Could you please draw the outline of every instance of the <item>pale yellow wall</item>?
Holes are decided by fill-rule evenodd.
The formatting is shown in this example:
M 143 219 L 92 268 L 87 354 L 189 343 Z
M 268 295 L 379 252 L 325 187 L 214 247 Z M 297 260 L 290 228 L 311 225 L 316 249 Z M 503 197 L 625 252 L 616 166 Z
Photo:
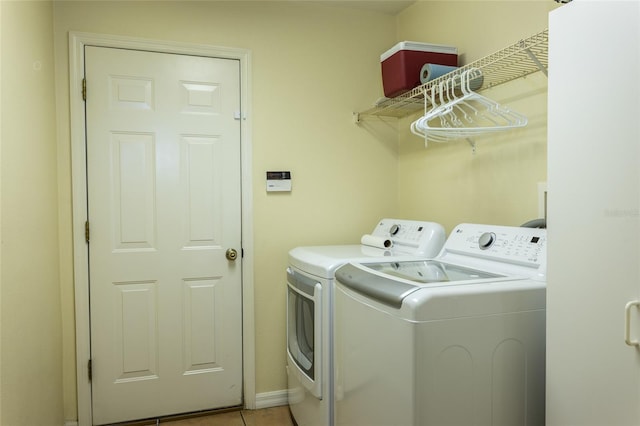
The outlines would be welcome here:
M 393 137 L 379 138 L 352 123 L 352 111 L 371 105 L 380 89 L 379 54 L 395 41 L 395 19 L 390 15 L 317 5 L 304 2 L 107 2 L 77 2 L 57 1 L 55 5 L 55 37 L 60 145 L 59 149 L 61 268 L 64 342 L 64 389 L 66 418 L 75 418 L 75 351 L 71 214 L 71 195 L 68 82 L 68 31 L 77 31 L 110 34 L 250 49 L 252 53 L 253 168 L 254 202 L 256 357 L 256 389 L 258 393 L 286 390 L 285 357 L 285 272 L 288 250 L 299 245 L 357 242 L 362 234 L 370 231 L 379 218 L 396 215 L 397 145 Z M 265 174 L 266 170 L 292 170 L 293 190 L 290 194 L 265 194 Z
M 2 128 L 3 115 L 2 114 L 2 94 L 3 96 L 2 87 L 2 41 L 3 39 L 0 25 L 0 129 Z M 2 274 L 0 273 L 0 376 L 1 378 L 2 362 L 2 320 L 1 322 L 2 314 Z M 2 203 L 2 186 L 0 183 L 0 241 L 2 241 L 2 211 L 1 207 Z M 0 131 L 0 181 L 1 183 L 2 169 L 2 132 Z M 1 383 L 0 384 L 0 422 L 2 418 L 2 397 L 3 393 Z M 2 270 L 2 244 L 0 244 L 0 271 Z M 3 13 L 2 12 L 3 8 L 0 3 L 0 24 L 1 26 Z
M 257 392 L 284 390 L 284 270 L 287 250 L 296 245 L 353 242 L 382 215 L 430 219 L 451 226 L 462 221 L 516 224 L 537 215 L 536 183 L 546 179 L 546 81 L 538 76 L 491 90 L 491 95 L 528 115 L 533 125 L 525 131 L 493 141 L 480 140 L 474 157 L 465 142 L 423 149 L 420 141 L 402 129 L 399 144 L 386 126 L 354 126 L 350 112 L 369 106 L 381 94 L 378 55 L 397 41 L 406 39 L 458 45 L 464 61 L 471 61 L 546 27 L 547 11 L 555 6 L 553 2 L 419 2 L 395 19 L 386 15 L 288 2 L 76 2 L 54 1 L 54 17 L 57 105 L 52 111 L 52 72 L 46 65 L 51 51 L 44 49 L 51 22 L 50 9 L 37 7 L 36 17 L 2 4 L 2 64 L 14 59 L 27 63 L 10 75 L 32 85 L 26 98 L 6 88 L 7 75 L 3 72 L 3 108 L 7 99 L 22 106 L 2 115 L 2 265 L 2 418 L 35 415 L 24 406 L 33 403 L 33 396 L 21 394 L 29 385 L 19 386 L 17 394 L 6 399 L 13 373 L 5 375 L 6 366 L 34 361 L 51 377 L 50 386 L 64 389 L 64 415 L 75 419 L 75 347 L 71 231 L 71 191 L 68 98 L 68 31 L 82 31 L 246 48 L 252 51 L 253 144 Z M 274 169 L 292 170 L 294 191 L 290 194 L 267 195 L 264 191 L 264 171 Z M 62 299 L 62 338 L 55 318 L 59 312 L 56 265 L 51 265 L 55 250 L 56 190 L 59 204 L 60 272 Z M 27 128 L 27 139 L 41 149 L 33 156 L 28 144 L 5 145 L 7 140 L 22 139 L 25 129 L 16 127 L 22 117 L 35 115 L 43 122 Z M 8 341 L 14 348 L 35 343 L 47 350 L 47 355 L 5 349 Z M 33 336 L 19 341 L 14 314 Z M 58 153 L 49 144 L 54 134 L 53 114 L 58 114 Z M 45 72 L 36 73 L 30 68 L 41 51 Z M 39 312 L 15 303 L 36 297 Z M 59 404 L 54 398 L 44 403 L 59 419 Z M 25 220 L 34 218 L 47 226 L 26 229 Z M 48 319 L 44 330 L 30 330 L 36 320 Z M 53 363 L 62 362 L 64 374 L 63 386 Z M 41 263 L 39 269 L 25 267 L 25 259 Z M 23 288 L 25 279 L 44 293 Z M 58 188 L 54 187 L 56 160 L 58 164 Z M 7 253 L 8 241 L 18 249 Z M 7 178 L 24 183 L 9 186 Z M 63 362 L 58 351 L 62 339 Z M 27 39 L 15 43 L 17 35 Z M 408 129 L 407 119 L 399 124 Z
M 489 135 L 477 139 L 477 151 L 474 156 L 467 141 L 457 141 L 446 144 L 431 143 L 426 150 L 421 139 L 409 132 L 410 118 L 401 123 L 399 167 L 399 214 L 406 217 L 423 217 L 443 224 L 449 232 L 457 223 L 468 222 L 516 225 L 538 217 L 538 183 L 546 181 L 546 77 L 541 73 L 506 84 L 481 93 L 529 117 L 529 125 L 524 129 L 501 135 Z M 398 40 L 410 40 L 457 46 L 460 56 L 459 66 L 483 57 L 547 28 L 548 12 L 558 5 L 552 1 L 419 1 L 398 15 Z
M 1 260 L 1 349 L 0 384 L 2 425 L 63 425 L 61 353 L 62 344 L 58 262 L 57 192 L 56 183 L 56 139 L 54 91 L 53 20 L 51 1 L 1 1 L 0 5 L 2 66 L 1 77 L 1 196 L 0 200 L 2 245 Z

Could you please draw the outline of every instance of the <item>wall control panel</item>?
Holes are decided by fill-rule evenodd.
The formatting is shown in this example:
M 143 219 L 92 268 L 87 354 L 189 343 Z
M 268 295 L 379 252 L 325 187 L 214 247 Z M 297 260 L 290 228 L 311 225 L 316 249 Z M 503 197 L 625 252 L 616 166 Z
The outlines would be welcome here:
M 267 192 L 289 192 L 292 190 L 291 177 L 291 171 L 266 171 L 266 188 Z

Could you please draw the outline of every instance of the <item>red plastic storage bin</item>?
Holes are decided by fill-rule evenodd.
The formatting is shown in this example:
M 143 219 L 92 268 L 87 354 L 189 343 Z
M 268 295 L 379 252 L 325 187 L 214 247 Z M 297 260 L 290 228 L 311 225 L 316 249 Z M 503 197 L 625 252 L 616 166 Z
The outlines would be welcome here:
M 420 72 L 423 65 L 427 63 L 452 66 L 457 66 L 458 55 L 456 47 L 407 41 L 402 41 L 381 55 L 381 62 L 383 85 L 384 93 L 386 97 L 395 97 L 421 84 L 420 79 Z

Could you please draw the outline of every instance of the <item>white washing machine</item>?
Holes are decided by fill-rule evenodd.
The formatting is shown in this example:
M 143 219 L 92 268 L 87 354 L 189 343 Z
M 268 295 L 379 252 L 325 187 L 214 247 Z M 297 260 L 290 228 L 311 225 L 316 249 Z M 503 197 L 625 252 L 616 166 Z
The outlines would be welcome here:
M 521 426 L 545 425 L 545 310 L 546 230 L 471 224 L 461 224 L 454 229 L 436 260 L 352 262 L 337 269 L 335 292 L 335 425 L 346 426 L 479 426 L 492 425 Z
M 290 410 L 298 426 L 326 426 L 334 424 L 333 407 L 333 340 L 332 336 L 333 322 L 333 291 L 335 270 L 349 261 L 369 261 L 415 259 L 437 256 L 446 238 L 444 228 L 437 223 L 392 219 L 381 219 L 372 233 L 364 236 L 358 245 L 319 246 L 299 247 L 289 251 L 289 265 L 287 271 L 287 357 L 288 395 Z

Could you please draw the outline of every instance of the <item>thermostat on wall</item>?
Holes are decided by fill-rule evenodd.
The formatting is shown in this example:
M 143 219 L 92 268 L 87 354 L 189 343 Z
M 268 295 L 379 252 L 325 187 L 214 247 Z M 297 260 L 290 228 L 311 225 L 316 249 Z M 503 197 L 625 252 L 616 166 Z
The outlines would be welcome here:
M 290 171 L 267 171 L 266 174 L 267 184 L 266 188 L 268 192 L 286 192 L 291 191 L 291 175 Z

